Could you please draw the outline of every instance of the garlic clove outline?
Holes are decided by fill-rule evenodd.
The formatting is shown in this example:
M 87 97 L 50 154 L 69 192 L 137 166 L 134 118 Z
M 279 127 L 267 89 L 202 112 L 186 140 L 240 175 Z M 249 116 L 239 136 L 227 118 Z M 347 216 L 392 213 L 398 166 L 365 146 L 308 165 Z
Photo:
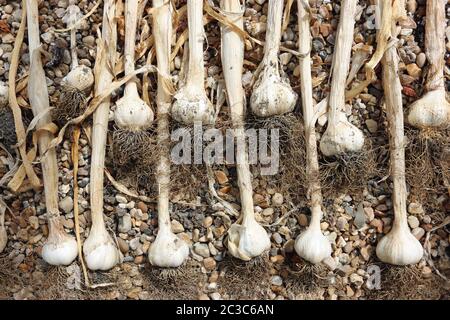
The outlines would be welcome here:
M 172 117 L 177 121 L 186 125 L 192 125 L 195 123 L 200 122 L 205 125 L 213 125 L 216 120 L 216 111 L 213 105 L 207 96 L 205 91 L 200 88 L 193 88 L 193 86 L 183 86 L 175 95 L 171 110 Z
M 116 109 L 114 113 L 114 118 L 115 122 L 119 127 L 123 129 L 127 129 L 133 131 L 142 130 L 146 130 L 152 126 L 154 118 L 154 114 L 152 110 L 139 96 L 137 92 L 131 94 L 127 94 L 118 100 L 116 102 Z

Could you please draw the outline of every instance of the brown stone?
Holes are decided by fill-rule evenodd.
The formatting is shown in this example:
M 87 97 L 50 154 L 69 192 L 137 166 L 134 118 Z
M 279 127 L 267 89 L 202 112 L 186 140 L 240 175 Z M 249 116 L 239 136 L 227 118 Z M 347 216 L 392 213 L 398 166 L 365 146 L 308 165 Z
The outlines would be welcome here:
M 203 264 L 206 269 L 206 270 L 211 271 L 215 269 L 216 265 L 216 261 L 211 257 L 207 258 L 206 257 L 203 261 Z
M 214 172 L 217 182 L 222 185 L 228 182 L 228 178 L 224 172 L 219 170 L 218 170 Z

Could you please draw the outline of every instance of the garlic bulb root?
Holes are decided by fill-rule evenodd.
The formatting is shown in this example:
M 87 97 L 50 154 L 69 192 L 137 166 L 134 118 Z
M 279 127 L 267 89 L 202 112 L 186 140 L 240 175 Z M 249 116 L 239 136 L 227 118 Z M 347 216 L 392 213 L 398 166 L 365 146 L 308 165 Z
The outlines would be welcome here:
M 173 232 L 166 228 L 164 228 L 159 230 L 158 234 L 155 240 L 151 246 L 148 253 L 148 258 L 151 264 L 155 266 L 166 268 L 176 268 L 182 265 L 189 255 L 189 247 L 186 242 L 177 237 Z
M 259 256 L 271 247 L 270 239 L 265 229 L 252 217 L 244 217 L 244 222 L 241 224 L 234 223 L 228 231 L 227 246 L 231 255 L 242 260 L 247 261 Z
M 121 262 L 121 256 L 112 238 L 105 228 L 103 224 L 99 224 L 97 227 L 93 226 L 90 233 L 83 246 L 83 251 L 87 267 L 92 271 L 98 270 L 105 271 L 110 269 L 116 265 L 116 264 Z

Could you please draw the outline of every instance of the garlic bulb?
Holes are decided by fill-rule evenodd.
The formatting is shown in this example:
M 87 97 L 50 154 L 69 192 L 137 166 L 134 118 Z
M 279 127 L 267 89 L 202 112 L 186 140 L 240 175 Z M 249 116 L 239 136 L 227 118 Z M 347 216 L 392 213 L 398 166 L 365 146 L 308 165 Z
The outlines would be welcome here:
M 160 228 L 157 236 L 155 240 L 151 246 L 148 253 L 148 258 L 151 264 L 155 266 L 166 268 L 174 268 L 178 267 L 182 265 L 189 255 L 189 247 L 186 242 L 177 237 L 169 228 L 165 227 L 166 228 Z
M 410 125 L 420 128 L 441 128 L 450 126 L 450 105 L 446 99 L 446 94 L 442 86 L 442 89 L 435 90 L 427 92 L 423 97 L 416 101 L 410 106 L 410 110 L 407 119 Z
M 363 148 L 364 142 L 364 136 L 361 130 L 349 122 L 344 113 L 338 113 L 337 116 L 338 119 L 332 123 L 331 117 L 327 127 L 327 128 L 320 141 L 320 149 L 325 156 L 333 156 L 351 152 L 358 152 Z
M 79 65 L 73 68 L 62 80 L 62 85 L 71 87 L 79 90 L 80 91 L 88 91 L 93 86 L 94 82 L 94 76 L 92 70 L 86 66 L 82 65 Z
M 421 244 L 412 234 L 407 225 L 402 227 L 395 227 L 386 235 L 380 240 L 376 248 L 377 257 L 383 262 L 395 265 L 409 265 L 418 263 L 423 258 L 423 249 Z
M 325 156 L 335 156 L 350 152 L 358 152 L 363 148 L 364 142 L 364 137 L 362 131 L 349 122 L 343 110 L 345 103 L 345 94 L 346 80 L 351 58 L 351 52 L 353 40 L 354 29 L 357 1 L 351 0 L 342 0 L 340 19 L 336 36 L 336 43 L 332 66 L 332 76 L 331 89 L 329 97 L 328 116 L 328 124 L 326 130 L 321 139 L 320 144 L 320 149 Z
M 62 226 L 53 225 L 50 222 L 50 230 L 49 235 L 46 241 L 43 246 L 42 251 L 42 258 L 49 264 L 58 266 L 61 265 L 68 265 L 72 263 L 77 256 L 78 252 L 77 243 L 74 237 L 70 236 L 63 230 Z
M 310 262 L 314 264 L 320 263 L 324 259 L 330 256 L 332 251 L 331 245 L 327 237 L 322 234 L 320 226 L 320 220 L 322 216 L 322 212 L 319 206 L 312 209 L 312 218 L 311 222 L 306 231 L 300 234 L 296 239 L 294 247 L 297 254 L 301 257 Z
M 261 71 L 253 89 L 250 101 L 250 106 L 253 114 L 259 117 L 267 117 L 284 114 L 293 111 L 297 100 L 298 96 L 292 89 L 287 78 L 280 76 L 280 68 L 278 59 L 281 36 L 281 28 L 283 8 L 283 1 L 277 0 L 269 0 L 268 17 L 266 35 L 266 42 L 264 48 L 265 51 L 263 59 L 259 68 Z
M 447 23 L 445 16 L 445 10 L 446 2 L 439 0 L 430 0 L 426 2 L 425 44 L 426 55 L 429 65 L 427 77 L 425 85 L 427 92 L 423 97 L 415 102 L 411 105 L 407 120 L 412 125 L 419 128 L 441 128 L 450 126 L 450 105 L 446 99 L 444 70 L 446 49 L 445 46 L 445 30 Z
M 76 47 L 76 28 L 71 29 L 71 56 L 72 60 L 71 67 L 71 71 L 64 77 L 62 81 L 62 85 L 68 86 L 76 89 L 80 91 L 86 91 L 90 89 L 94 83 L 94 76 L 92 70 L 86 66 L 78 65 L 78 61 Z M 66 10 L 66 13 L 62 19 L 63 22 L 69 27 L 74 26 L 83 16 L 81 11 L 79 7 L 74 3 L 77 1 L 71 0 L 69 5 Z
M 137 89 L 133 89 L 128 85 L 124 96 L 116 101 L 116 109 L 114 113 L 114 119 L 119 128 L 124 129 L 131 130 L 129 131 L 145 130 L 151 127 L 153 122 L 154 116 L 153 112 L 151 109 L 139 96 Z M 131 86 L 135 88 L 132 83 Z
M 204 71 L 203 48 L 204 31 L 203 24 L 203 0 L 189 0 L 187 3 L 189 39 L 189 60 L 186 83 L 182 85 L 174 96 L 174 101 L 171 110 L 172 117 L 177 121 L 186 125 L 192 125 L 196 122 L 200 122 L 206 125 L 211 125 L 215 123 L 216 117 L 216 112 L 214 107 L 206 94 L 204 83 Z
M 97 226 L 93 226 L 88 237 L 85 241 L 83 247 L 83 251 L 87 267 L 91 270 L 101 270 L 103 271 L 108 270 L 115 266 L 116 264 L 121 262 L 121 256 L 112 238 L 106 230 L 103 223 Z
M 228 249 L 231 255 L 242 260 L 247 261 L 260 255 L 265 251 L 269 249 L 271 245 L 269 237 L 265 229 L 255 220 L 253 215 L 244 216 L 243 219 L 244 222 L 240 225 L 236 223 L 232 225 L 228 231 L 227 244 Z
M 8 105 L 9 97 L 8 86 L 2 82 L 0 82 L 0 108 L 4 107 Z

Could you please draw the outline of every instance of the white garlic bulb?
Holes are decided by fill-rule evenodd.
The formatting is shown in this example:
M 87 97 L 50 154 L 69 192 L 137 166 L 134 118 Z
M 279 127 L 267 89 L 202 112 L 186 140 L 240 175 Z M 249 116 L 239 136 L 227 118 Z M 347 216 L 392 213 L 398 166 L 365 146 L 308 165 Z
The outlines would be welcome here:
M 121 256 L 112 238 L 106 230 L 104 224 L 100 224 L 96 227 L 93 226 L 88 237 L 84 242 L 83 251 L 87 266 L 91 271 L 100 270 L 105 271 L 110 269 L 116 265 L 116 264 L 121 262 Z
M 320 149 L 325 156 L 334 156 L 350 152 L 358 152 L 363 148 L 364 142 L 364 136 L 362 131 L 348 121 L 345 115 L 341 112 L 339 112 L 337 121 L 334 123 L 329 123 L 326 130 L 321 139 L 320 144 Z
M 49 235 L 46 241 L 43 246 L 42 251 L 42 258 L 49 264 L 58 266 L 61 265 L 68 265 L 72 263 L 78 254 L 77 243 L 74 237 L 67 234 L 63 229 L 56 226 L 51 226 Z
M 324 259 L 330 256 L 332 251 L 331 245 L 327 237 L 323 235 L 320 229 L 320 225 L 318 229 L 312 225 L 310 225 L 305 232 L 301 233 L 296 239 L 294 247 L 297 254 L 304 259 L 314 264 L 320 263 Z
M 167 228 L 160 228 L 160 229 L 156 238 L 149 249 L 148 254 L 148 258 L 151 264 L 155 266 L 166 268 L 175 268 L 181 266 L 187 258 L 189 254 L 189 247 L 187 243 L 181 239 L 176 236 L 173 232 Z
M 92 70 L 86 66 L 82 65 L 78 65 L 67 74 L 62 80 L 62 84 L 75 88 L 81 91 L 85 91 L 90 89 L 94 83 L 94 76 Z
M 154 114 L 152 110 L 139 96 L 137 90 L 132 89 L 132 90 L 125 91 L 125 95 L 116 102 L 116 109 L 114 113 L 114 118 L 115 122 L 119 127 L 123 129 L 127 129 L 133 131 L 141 130 L 145 130 L 151 127 L 154 119 Z
M 265 251 L 269 249 L 271 245 L 269 237 L 265 229 L 259 224 L 257 222 L 252 215 L 248 216 L 244 216 L 244 221 L 241 225 L 236 223 L 232 225 L 228 231 L 227 244 L 228 249 L 231 255 L 244 261 L 248 261 L 255 257 L 260 256 Z
M 416 101 L 411 105 L 407 120 L 409 124 L 419 128 L 437 128 L 450 126 L 450 105 L 446 99 L 445 90 L 438 89 L 438 90 L 429 91 L 420 99 Z
M 2 82 L 0 82 L 0 108 L 3 107 L 7 106 L 9 101 L 9 97 L 8 86 Z
M 376 253 L 379 259 L 384 262 L 395 265 L 410 265 L 418 263 L 423 258 L 423 248 L 419 241 L 414 237 L 410 231 L 408 226 L 403 225 L 399 227 L 394 226 L 391 231 L 380 240 L 376 248 Z

